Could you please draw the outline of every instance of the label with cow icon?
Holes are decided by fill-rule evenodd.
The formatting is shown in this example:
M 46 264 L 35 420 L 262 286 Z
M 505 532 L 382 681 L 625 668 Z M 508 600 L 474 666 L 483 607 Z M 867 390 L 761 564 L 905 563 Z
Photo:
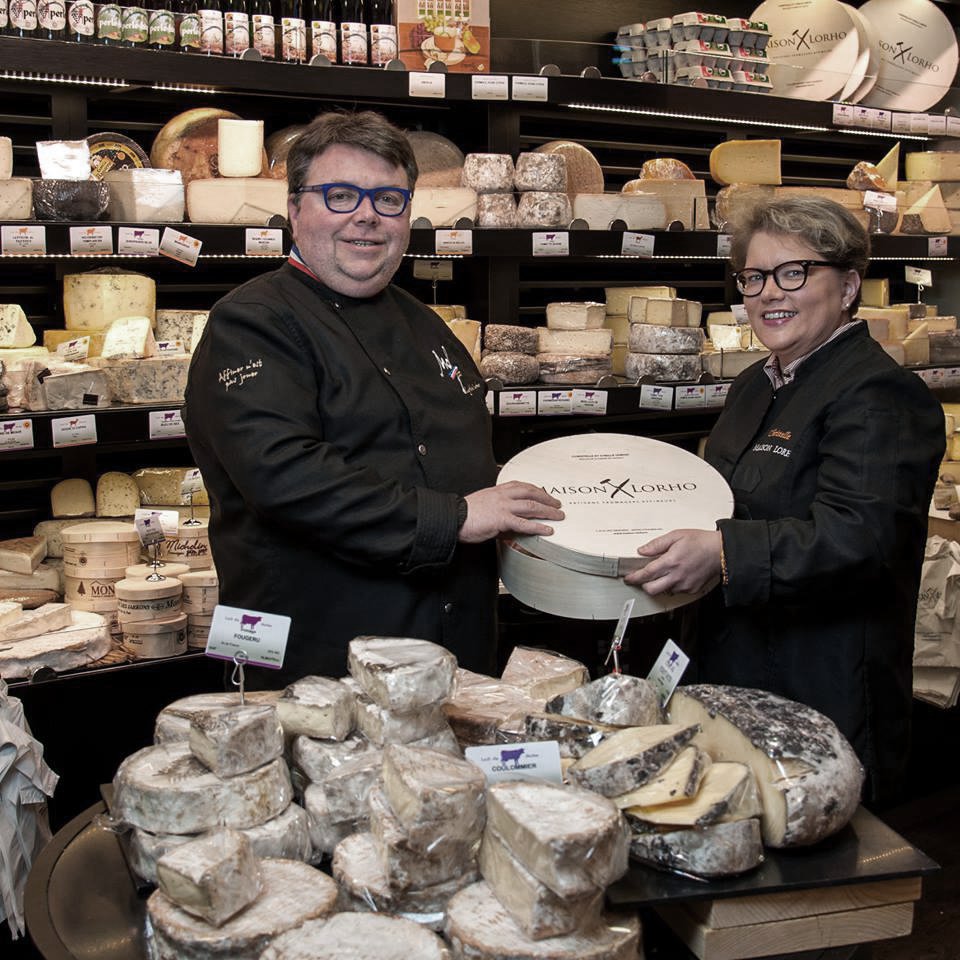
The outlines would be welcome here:
M 53 447 L 56 448 L 97 443 L 96 415 L 91 414 L 51 419 L 52 443 Z
M 479 767 L 484 773 L 488 783 L 494 783 L 509 780 L 545 781 L 562 784 L 563 778 L 558 741 L 539 741 L 533 742 L 494 744 L 483 746 L 467 747 L 464 752 L 465 758 Z
M 205 652 L 207 656 L 225 660 L 240 661 L 250 665 L 278 669 L 282 668 L 291 621 L 291 617 L 259 611 L 253 611 L 221 605 L 217 605 L 214 611 Z
M 118 255 L 126 254 L 133 255 L 155 256 L 159 253 L 160 233 L 158 229 L 139 227 L 118 227 Z
M 149 411 L 149 440 L 179 437 L 185 437 L 185 428 L 181 416 L 180 409 L 173 410 Z
M 34 448 L 33 424 L 32 419 L 0 420 L 0 452 L 16 449 L 21 450 Z

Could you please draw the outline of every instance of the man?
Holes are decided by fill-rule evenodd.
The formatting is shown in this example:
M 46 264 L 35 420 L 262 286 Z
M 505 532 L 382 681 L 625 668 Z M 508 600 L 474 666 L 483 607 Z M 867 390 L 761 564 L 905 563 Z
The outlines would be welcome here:
M 409 201 L 418 171 L 404 133 L 374 112 L 320 115 L 297 140 L 288 157 L 289 205 L 294 247 L 287 264 L 232 291 L 215 305 L 192 361 L 184 411 L 189 443 L 211 498 L 210 537 L 224 604 L 293 617 L 283 670 L 258 680 L 275 687 L 307 674 L 343 675 L 349 639 L 362 634 L 420 637 L 448 646 L 466 668 L 490 673 L 495 667 L 496 536 L 505 533 L 550 534 L 541 520 L 562 519 L 559 502 L 531 484 L 494 485 L 496 476 L 482 382 L 466 350 L 432 311 L 390 283 L 409 241 Z

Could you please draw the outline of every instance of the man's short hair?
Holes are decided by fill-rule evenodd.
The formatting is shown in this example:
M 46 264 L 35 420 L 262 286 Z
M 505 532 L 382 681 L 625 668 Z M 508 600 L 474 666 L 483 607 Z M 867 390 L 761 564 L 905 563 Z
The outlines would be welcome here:
M 331 112 L 318 115 L 296 139 L 290 149 L 287 160 L 288 191 L 294 198 L 294 202 L 299 204 L 300 196 L 296 191 L 303 186 L 313 160 L 333 145 L 343 145 L 369 151 L 394 166 L 402 167 L 407 175 L 409 188 L 413 189 L 418 176 L 418 168 L 412 148 L 404 132 L 374 110 L 353 113 Z

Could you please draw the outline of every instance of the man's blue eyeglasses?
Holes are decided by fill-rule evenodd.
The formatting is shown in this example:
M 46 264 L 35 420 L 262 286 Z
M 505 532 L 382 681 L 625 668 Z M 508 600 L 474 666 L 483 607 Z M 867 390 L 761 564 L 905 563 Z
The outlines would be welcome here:
M 303 186 L 297 189 L 296 194 L 311 193 L 321 193 L 328 211 L 340 214 L 350 214 L 357 210 L 365 197 L 369 197 L 375 211 L 380 215 L 386 217 L 400 216 L 406 209 L 412 194 L 410 190 L 397 187 L 377 187 L 366 189 L 347 183 L 328 183 Z

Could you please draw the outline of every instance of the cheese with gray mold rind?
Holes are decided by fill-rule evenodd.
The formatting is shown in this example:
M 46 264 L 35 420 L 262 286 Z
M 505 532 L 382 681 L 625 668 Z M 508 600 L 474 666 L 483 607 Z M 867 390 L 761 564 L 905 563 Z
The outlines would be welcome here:
M 471 153 L 465 156 L 461 176 L 461 185 L 473 189 L 479 194 L 512 192 L 514 185 L 515 166 L 512 157 L 508 154 Z
M 279 935 L 314 918 L 327 916 L 335 909 L 338 895 L 336 884 L 332 879 L 309 865 L 292 860 L 268 859 L 260 862 L 263 892 L 249 907 L 218 928 L 185 912 L 159 890 L 153 893 L 147 903 L 147 915 L 152 931 L 150 946 L 152 960 L 260 960 L 265 948 Z
M 484 350 L 499 353 L 518 353 L 534 356 L 538 351 L 538 334 L 537 329 L 520 325 L 502 324 L 487 324 L 484 329 Z
M 292 787 L 288 770 L 282 759 L 277 759 L 251 772 L 226 779 L 215 776 L 192 754 L 187 743 L 175 742 L 141 749 L 122 762 L 113 780 L 114 800 L 111 811 L 116 820 L 153 832 L 191 834 L 221 826 L 242 828 L 256 826 L 280 814 L 292 800 Z
M 705 826 L 700 828 L 635 833 L 631 838 L 630 854 L 633 859 L 673 872 L 707 878 L 734 876 L 758 866 L 763 860 L 763 847 L 759 823 L 755 818 Z
M 252 770 L 282 755 L 284 743 L 281 725 L 274 706 L 249 704 L 206 713 L 200 713 L 192 719 L 188 742 L 192 753 L 209 769 L 221 778 L 232 777 Z
M 507 386 L 523 385 L 536 382 L 540 373 L 540 365 L 536 356 L 515 352 L 488 352 L 483 353 L 479 366 L 480 373 L 486 379 L 499 379 Z
M 300 734 L 313 737 L 343 741 L 354 728 L 355 707 L 353 694 L 345 685 L 334 679 L 309 675 L 287 686 L 275 704 L 285 737 Z
M 513 649 L 502 673 L 502 681 L 519 688 L 532 698 L 545 700 L 581 686 L 588 681 L 589 675 L 585 666 L 577 661 L 545 650 L 518 646 Z
M 695 796 L 712 761 L 708 754 L 697 746 L 691 745 L 684 748 L 668 766 L 654 779 L 633 791 L 611 798 L 620 809 L 640 805 L 664 804 Z
M 597 926 L 603 909 L 604 891 L 600 888 L 576 897 L 560 897 L 526 869 L 495 830 L 487 829 L 484 833 L 478 860 L 481 874 L 497 898 L 528 938 L 537 940 L 569 934 L 579 929 Z
M 487 825 L 501 836 L 514 854 L 532 874 L 562 897 L 588 894 L 597 887 L 604 888 L 627 872 L 629 832 L 625 821 L 612 801 L 588 790 L 542 782 L 507 781 L 491 785 L 487 792 Z
M 566 158 L 561 154 L 550 154 L 531 152 L 519 153 L 516 163 L 514 178 L 515 189 L 522 192 L 533 191 L 566 192 Z
M 667 708 L 670 719 L 683 724 L 697 723 L 703 728 L 695 741 L 716 760 L 735 760 L 748 764 L 754 772 L 763 806 L 762 826 L 764 843 L 775 848 L 812 844 L 840 830 L 849 820 L 859 804 L 865 772 L 852 748 L 831 720 L 809 707 L 765 691 L 730 686 L 700 684 L 675 689 Z
M 628 347 L 631 352 L 645 354 L 666 354 L 670 355 L 687 354 L 700 354 L 704 344 L 704 333 L 700 327 L 662 326 L 654 324 L 631 322 L 628 335 Z M 671 301 L 678 304 L 683 301 Z
M 476 224 L 478 228 L 487 229 L 514 229 L 517 225 L 517 202 L 513 193 L 482 193 L 478 195 L 477 204 Z
M 544 741 L 553 740 L 558 741 L 560 756 L 564 758 L 578 759 L 595 747 L 605 736 L 620 728 L 582 719 L 555 714 L 538 712 L 527 715 L 524 719 L 524 738 L 531 741 Z
M 349 643 L 348 666 L 350 674 L 358 681 L 370 698 L 381 706 L 394 711 L 408 711 L 444 700 L 451 694 L 457 664 L 454 655 L 439 645 L 420 639 L 360 636 Z
M 447 726 L 441 703 L 427 705 L 412 711 L 392 711 L 378 705 L 360 689 L 360 693 L 355 692 L 356 718 L 356 727 L 363 736 L 379 746 L 392 743 L 407 743 L 418 740 L 438 732 Z
M 218 927 L 252 903 L 262 892 L 259 868 L 249 839 L 237 830 L 222 828 L 197 838 L 165 854 L 157 863 L 157 877 L 159 889 L 183 910 Z
M 263 953 L 259 960 L 392 960 L 450 960 L 451 956 L 446 944 L 438 935 L 408 919 L 374 913 L 348 913 L 339 913 L 327 920 L 312 920 L 278 937 Z
M 568 226 L 571 220 L 571 206 L 566 192 L 544 191 L 522 192 L 517 208 L 517 225 L 521 228 L 559 228 Z
M 382 750 L 373 750 L 347 760 L 330 771 L 322 782 L 327 799 L 328 815 L 333 823 L 352 822 L 367 816 L 367 801 L 371 787 L 380 778 L 382 765 Z
M 548 701 L 545 708 L 547 712 L 613 726 L 647 726 L 659 723 L 661 716 L 659 695 L 655 687 L 646 679 L 623 674 L 608 674 L 567 693 L 555 697 Z
M 495 896 L 487 883 L 482 881 L 466 888 L 452 898 L 448 905 L 447 938 L 451 944 L 455 960 L 637 960 L 640 947 L 640 924 L 636 914 L 604 914 L 596 927 L 561 936 L 536 941 L 527 937 Z
M 93 358 L 93 364 L 105 364 L 100 368 L 106 373 L 113 398 L 119 402 L 135 404 L 146 403 L 175 403 L 183 401 L 190 360 L 190 356 L 185 354 L 174 354 L 135 359 L 129 359 L 106 362 L 101 358 Z
M 296 735 L 293 740 L 291 751 L 292 766 L 301 771 L 308 781 L 315 783 L 321 782 L 336 768 L 347 761 L 374 750 L 375 746 L 360 736 L 352 735 L 341 741 L 322 740 L 301 735 Z
M 351 834 L 367 830 L 369 826 L 369 817 L 366 809 L 363 815 L 352 821 L 335 822 L 331 819 L 327 797 L 322 784 L 315 783 L 307 785 L 303 795 L 303 804 L 307 814 L 309 833 L 315 856 L 332 854 L 338 843 Z
M 702 361 L 699 354 L 651 354 L 628 352 L 625 361 L 625 375 L 628 380 L 639 380 L 644 377 L 651 377 L 658 381 L 696 381 L 702 373 Z

